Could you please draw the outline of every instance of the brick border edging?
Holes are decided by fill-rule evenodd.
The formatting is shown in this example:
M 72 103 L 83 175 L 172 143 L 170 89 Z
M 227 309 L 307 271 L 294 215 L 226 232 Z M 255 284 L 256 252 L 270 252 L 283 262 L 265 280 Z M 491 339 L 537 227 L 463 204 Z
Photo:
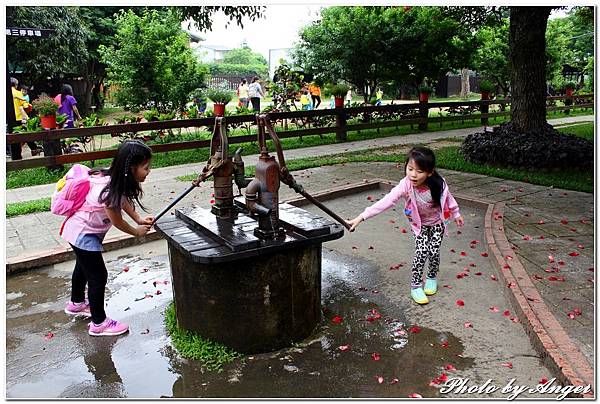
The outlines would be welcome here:
M 71 248 L 62 245 L 51 249 L 28 254 L 23 254 L 6 259 L 6 274 L 9 275 L 40 267 L 59 263 L 74 259 L 74 254 Z M 135 237 L 128 234 L 113 236 L 106 238 L 103 243 L 105 251 L 111 251 L 123 248 L 161 239 L 160 235 L 152 228 L 145 236 L 139 237 Z
M 547 307 L 518 258 L 512 255 L 513 251 L 504 232 L 503 222 L 504 202 L 492 203 L 456 193 L 455 198 L 464 204 L 486 209 L 484 220 L 484 235 L 489 251 L 493 254 L 492 264 L 511 293 L 507 293 L 520 321 L 534 348 L 540 355 L 544 363 L 557 375 L 560 383 L 577 386 L 594 385 L 594 372 L 585 358 Z M 8 275 L 45 265 L 60 263 L 73 258 L 72 248 L 61 246 L 53 249 L 31 254 L 24 254 L 7 259 L 6 269 Z M 381 188 L 388 191 L 397 183 L 382 179 L 373 179 L 328 189 L 312 194 L 316 198 L 323 201 L 362 191 Z M 144 237 L 135 237 L 128 235 L 115 236 L 108 239 L 103 243 L 105 250 L 109 251 L 160 239 L 159 234 L 153 229 Z M 308 204 L 304 197 L 299 196 L 285 200 L 292 205 L 301 206 Z M 593 391 L 578 397 L 594 398 Z M 504 258 L 511 254 L 510 263 Z
M 484 233 L 489 250 L 493 257 L 492 262 L 498 273 L 511 293 L 507 293 L 520 321 L 534 348 L 541 356 L 544 364 L 552 370 L 562 385 L 584 386 L 588 385 L 592 386 L 592 391 L 576 397 L 594 398 L 594 372 L 586 359 L 548 308 L 519 259 L 515 255 L 504 232 L 504 223 L 503 219 L 505 202 L 492 203 L 477 201 L 487 206 L 484 222 Z M 510 261 L 504 257 L 511 255 Z

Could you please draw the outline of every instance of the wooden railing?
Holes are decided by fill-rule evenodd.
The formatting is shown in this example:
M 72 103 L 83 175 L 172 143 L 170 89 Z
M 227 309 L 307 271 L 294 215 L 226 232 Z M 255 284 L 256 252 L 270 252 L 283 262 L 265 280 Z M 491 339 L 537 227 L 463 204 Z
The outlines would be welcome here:
M 346 108 L 285 112 L 269 112 L 271 120 L 277 122 L 291 121 L 304 123 L 310 125 L 316 118 L 323 117 L 336 118 L 327 126 L 290 130 L 278 130 L 278 137 L 283 138 L 298 137 L 336 133 L 337 140 L 342 141 L 346 140 L 347 132 L 352 131 L 408 125 L 419 125 L 420 130 L 427 130 L 428 124 L 480 119 L 483 126 L 487 125 L 490 118 L 510 115 L 510 111 L 488 112 L 491 105 L 505 106 L 511 103 L 509 99 L 488 100 L 453 102 L 427 102 Z M 6 135 L 7 144 L 31 141 L 48 141 L 85 136 L 116 135 L 125 133 L 164 130 L 169 129 L 206 127 L 212 130 L 214 118 L 187 119 L 139 123 L 133 123 L 81 128 L 48 130 L 32 133 Z M 44 166 L 49 167 L 70 163 L 111 158 L 115 155 L 116 149 L 67 154 L 50 155 L 6 162 L 6 170 L 11 171 Z M 209 147 L 211 140 L 196 140 L 159 144 L 150 145 L 154 153 Z M 593 94 L 568 97 L 562 96 L 548 97 L 549 102 L 566 99 L 572 101 L 574 105 L 546 107 L 548 111 L 569 110 L 577 108 L 593 108 Z M 256 123 L 256 115 L 236 115 L 226 117 L 227 124 Z M 238 144 L 256 140 L 256 135 L 229 136 L 229 144 Z M 430 109 L 445 109 L 453 110 L 462 109 L 458 114 L 434 117 L 429 115 Z M 347 124 L 348 117 L 360 117 L 363 123 Z

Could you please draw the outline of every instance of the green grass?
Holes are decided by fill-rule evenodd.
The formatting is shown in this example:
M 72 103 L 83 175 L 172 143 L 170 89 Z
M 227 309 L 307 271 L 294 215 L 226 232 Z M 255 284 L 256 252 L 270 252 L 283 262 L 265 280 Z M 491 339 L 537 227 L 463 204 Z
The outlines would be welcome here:
M 570 126 L 563 128 L 558 128 L 557 130 L 563 133 L 572 135 L 583 138 L 589 140 L 593 142 L 594 140 L 594 123 L 587 123 L 583 124 Z
M 180 329 L 177 325 L 174 303 L 171 303 L 165 311 L 165 324 L 174 346 L 183 357 L 197 360 L 204 369 L 212 371 L 222 372 L 223 366 L 242 356 L 242 355 L 223 345 L 209 340 L 189 331 Z
M 6 217 L 8 218 L 21 215 L 34 213 L 39 212 L 50 211 L 51 198 L 49 196 L 48 198 L 44 198 L 22 202 L 7 204 L 6 207 Z

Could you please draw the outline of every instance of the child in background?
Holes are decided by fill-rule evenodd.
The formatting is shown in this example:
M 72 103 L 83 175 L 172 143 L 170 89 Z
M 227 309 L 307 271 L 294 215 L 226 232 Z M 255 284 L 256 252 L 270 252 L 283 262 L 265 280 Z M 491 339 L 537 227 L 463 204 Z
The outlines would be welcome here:
M 311 102 L 309 96 L 309 92 L 308 90 L 304 90 L 303 93 L 300 98 L 300 102 L 301 104 L 302 110 L 310 110 L 311 108 Z
M 152 217 L 142 218 L 135 210 L 135 203 L 145 210 L 139 199 L 142 195 L 141 184 L 149 173 L 152 154 L 150 148 L 140 141 L 127 141 L 119 147 L 109 169 L 90 170 L 90 189 L 82 207 L 65 221 L 62 236 L 72 247 L 76 257 L 76 263 L 72 277 L 71 299 L 64 310 L 68 314 L 91 317 L 88 333 L 93 336 L 104 336 L 119 335 L 128 331 L 128 325 L 108 318 L 105 313 L 104 295 L 108 274 L 102 255 L 102 241 L 112 225 L 124 232 L 137 237 L 145 235 L 149 230 L 153 221 Z M 122 216 L 122 210 L 139 225 L 134 227 L 127 223 Z M 89 303 L 84 294 L 87 283 Z
M 424 147 L 414 147 L 409 152 L 406 159 L 405 167 L 406 177 L 383 198 L 371 206 L 367 207 L 360 215 L 348 222 L 351 232 L 363 221 L 375 216 L 396 205 L 403 198 L 406 202 L 404 212 L 411 224 L 411 228 L 415 236 L 415 252 L 412 265 L 411 296 L 416 303 L 425 305 L 429 301 L 426 295 L 434 295 L 437 291 L 437 284 L 436 277 L 439 269 L 440 257 L 440 247 L 444 234 L 448 232 L 446 223 L 451 217 L 460 228 L 464 225 L 464 220 L 460 213 L 459 208 L 445 181 L 435 170 L 435 156 L 431 149 Z M 429 259 L 429 269 L 423 289 L 423 272 L 427 259 Z

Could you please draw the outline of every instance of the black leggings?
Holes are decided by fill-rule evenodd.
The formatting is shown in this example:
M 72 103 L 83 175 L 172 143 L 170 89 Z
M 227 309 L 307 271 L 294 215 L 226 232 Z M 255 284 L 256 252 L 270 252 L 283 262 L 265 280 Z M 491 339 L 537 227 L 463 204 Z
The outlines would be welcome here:
M 251 97 L 250 100 L 252 104 L 253 108 L 253 111 L 259 112 L 260 110 L 260 97 Z
M 321 97 L 317 95 L 311 95 L 313 107 L 314 109 L 318 108 L 318 107 L 321 103 Z
M 72 282 L 71 301 L 75 303 L 83 302 L 85 298 L 85 287 L 87 282 L 88 288 L 88 296 L 92 320 L 96 324 L 100 324 L 107 318 L 104 309 L 104 294 L 108 276 L 107 270 L 100 251 L 89 251 L 83 250 L 71 245 L 76 256 L 76 263 L 72 277 Z

